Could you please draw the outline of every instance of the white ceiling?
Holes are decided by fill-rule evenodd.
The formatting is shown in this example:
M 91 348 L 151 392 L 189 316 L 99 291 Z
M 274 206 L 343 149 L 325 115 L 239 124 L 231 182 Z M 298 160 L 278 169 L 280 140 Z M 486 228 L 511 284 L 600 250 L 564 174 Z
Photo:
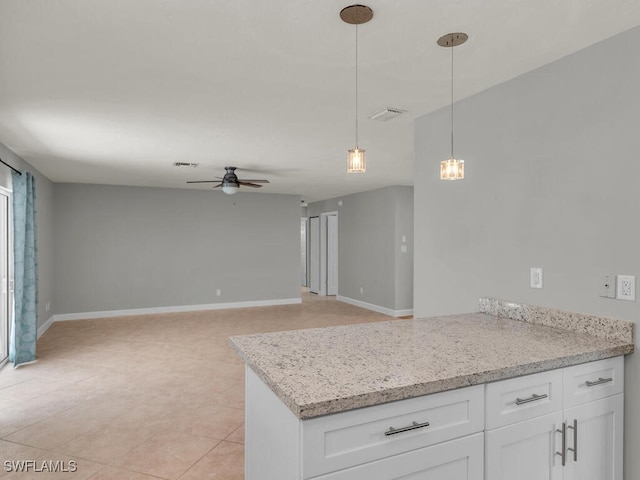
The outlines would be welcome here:
M 454 30 L 469 33 L 470 41 L 455 50 L 456 98 L 463 98 L 640 24 L 640 0 L 368 0 L 375 18 L 359 28 L 360 147 L 367 149 L 367 174 L 346 175 L 346 151 L 354 146 L 354 73 L 355 27 L 342 22 L 337 14 L 349 1 L 321 0 L 0 0 L 0 140 L 54 181 L 210 189 L 210 185 L 186 187 L 185 180 L 213 179 L 227 164 L 244 168 L 243 176 L 272 180 L 261 192 L 300 194 L 308 202 L 394 184 L 412 185 L 413 157 L 412 123 L 416 117 L 447 105 L 450 98 L 450 51 L 436 46 L 437 37 Z M 374 122 L 365 117 L 386 107 L 405 109 L 409 113 L 391 122 Z M 201 163 L 197 169 L 172 167 L 175 161 Z M 449 138 L 443 138 L 443 155 L 448 152 Z M 433 159 L 436 172 L 440 159 Z

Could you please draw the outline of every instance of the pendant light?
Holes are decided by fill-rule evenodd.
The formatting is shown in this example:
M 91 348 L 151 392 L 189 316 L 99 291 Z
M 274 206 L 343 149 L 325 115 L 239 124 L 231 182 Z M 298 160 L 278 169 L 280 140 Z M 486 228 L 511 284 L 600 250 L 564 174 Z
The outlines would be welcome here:
M 348 151 L 348 158 L 347 173 L 366 173 L 366 167 L 365 150 L 359 148 L 358 143 L 358 25 L 365 23 L 371 20 L 373 16 L 373 12 L 371 8 L 363 5 L 355 4 L 342 9 L 340 13 L 340 18 L 346 23 L 356 25 L 355 32 L 355 148 Z
M 453 89 L 454 73 L 453 48 L 466 42 L 468 38 L 467 34 L 459 32 L 457 33 L 450 33 L 443 36 L 438 39 L 437 44 L 442 47 L 451 48 L 451 155 L 449 159 L 441 161 L 440 176 L 440 180 L 458 180 L 464 178 L 464 160 L 454 158 L 454 117 L 453 108 L 454 98 Z

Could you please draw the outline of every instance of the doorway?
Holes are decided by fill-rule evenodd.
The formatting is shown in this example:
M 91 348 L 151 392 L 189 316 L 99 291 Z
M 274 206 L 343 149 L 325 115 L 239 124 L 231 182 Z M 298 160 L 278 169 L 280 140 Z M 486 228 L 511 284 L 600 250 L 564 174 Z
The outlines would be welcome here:
M 328 215 L 326 218 L 327 239 L 326 246 L 327 253 L 326 282 L 326 287 L 327 295 L 338 295 L 338 232 L 337 215 Z
M 301 286 L 307 287 L 307 237 L 307 218 L 303 217 L 301 220 Z
M 0 366 L 8 361 L 9 351 L 9 343 L 11 311 L 11 298 L 9 294 L 10 264 L 10 239 L 9 216 L 10 194 L 7 190 L 0 188 Z
M 329 296 L 338 294 L 338 211 L 321 213 L 320 220 L 320 294 Z
M 321 282 L 320 267 L 321 263 L 320 246 L 320 217 L 311 217 L 309 220 L 309 291 L 318 294 L 323 294 L 321 291 Z
M 338 295 L 338 211 L 321 213 L 320 217 L 310 217 L 308 227 L 309 255 L 309 291 L 322 296 L 329 296 Z

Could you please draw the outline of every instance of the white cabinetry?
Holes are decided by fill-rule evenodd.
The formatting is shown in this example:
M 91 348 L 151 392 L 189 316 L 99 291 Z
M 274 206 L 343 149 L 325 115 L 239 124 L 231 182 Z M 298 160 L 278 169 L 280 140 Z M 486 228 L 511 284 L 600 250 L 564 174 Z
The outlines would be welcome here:
M 555 454 L 561 435 L 555 430 L 562 422 L 561 412 L 551 414 L 535 418 L 486 432 L 485 437 L 486 457 L 487 457 L 485 478 L 493 480 L 562 480 L 562 472 L 561 458 Z
M 623 356 L 559 370 L 492 383 L 486 386 L 487 430 L 485 434 L 485 479 L 497 480 L 622 480 L 623 400 Z
M 303 420 L 297 419 L 248 366 L 246 371 L 247 385 L 245 472 L 246 480 L 300 480 L 314 478 L 325 480 L 411 480 L 415 479 L 482 480 L 484 455 L 484 385 L 480 385 Z
M 304 420 L 297 418 L 250 368 L 246 369 L 246 425 L 245 480 L 604 480 L 622 480 L 623 402 L 623 356 L 482 385 L 478 385 Z
M 564 416 L 568 426 L 573 427 L 567 431 L 567 448 L 573 449 L 567 453 L 564 480 L 623 480 L 623 418 L 624 402 L 623 391 L 624 387 L 623 356 L 617 358 L 571 367 L 564 370 L 566 402 Z
M 394 456 L 336 472 L 315 479 L 319 480 L 455 480 L 483 480 L 483 433 L 478 433 L 473 435 Z

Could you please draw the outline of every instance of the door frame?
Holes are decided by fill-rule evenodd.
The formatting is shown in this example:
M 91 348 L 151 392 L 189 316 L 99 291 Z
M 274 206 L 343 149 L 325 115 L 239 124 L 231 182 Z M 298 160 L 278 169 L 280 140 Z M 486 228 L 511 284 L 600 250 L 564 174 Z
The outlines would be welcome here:
M 329 212 L 324 212 L 320 214 L 320 290 L 318 294 L 323 296 L 327 296 L 327 270 L 328 260 L 327 255 L 328 247 L 327 224 L 327 217 L 335 215 L 338 223 L 338 232 L 339 230 L 339 226 L 338 211 L 331 211 Z
M 0 186 L 0 195 L 6 197 L 7 204 L 6 221 L 6 260 L 7 264 L 6 271 L 7 276 L 6 295 L 6 339 L 4 339 L 7 355 L 4 359 L 0 357 L 0 367 L 8 362 L 9 347 L 13 314 L 14 293 L 12 288 L 13 282 L 13 235 L 12 220 L 13 216 L 12 203 L 12 190 L 5 187 Z

